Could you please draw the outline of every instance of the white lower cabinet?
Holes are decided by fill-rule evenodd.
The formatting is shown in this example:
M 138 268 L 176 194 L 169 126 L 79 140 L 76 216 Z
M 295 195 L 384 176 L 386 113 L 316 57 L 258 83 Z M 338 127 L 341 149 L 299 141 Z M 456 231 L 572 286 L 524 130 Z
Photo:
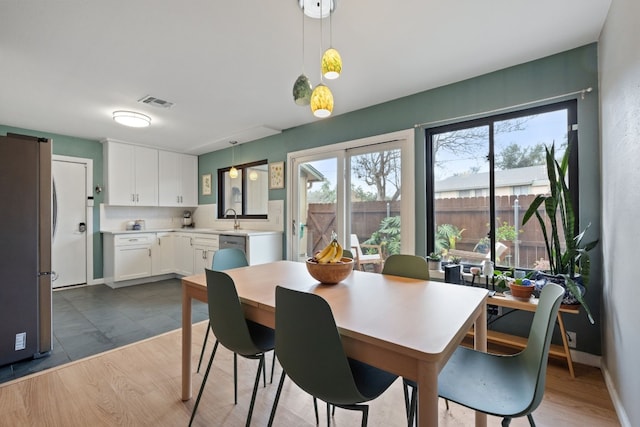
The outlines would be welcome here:
M 213 235 L 210 234 L 206 235 L 194 235 L 194 254 L 193 258 L 194 266 L 194 274 L 204 273 L 206 268 L 211 269 L 212 265 L 213 257 L 218 249 L 219 247 L 219 240 L 218 235 Z
M 218 234 L 174 231 L 160 232 L 124 233 L 120 234 L 104 233 L 104 279 L 107 286 L 118 287 L 147 282 L 149 277 L 172 275 L 186 276 L 204 273 L 206 267 L 211 269 L 213 258 L 220 246 L 220 238 Z M 270 233 L 250 234 L 245 237 L 245 250 L 249 264 L 252 265 L 275 261 L 282 259 L 282 233 Z
M 174 247 L 175 273 L 185 276 L 194 274 L 194 258 L 193 237 L 193 233 L 175 233 L 174 240 Z
M 174 232 L 158 232 L 156 236 L 152 249 L 152 275 L 161 275 L 174 273 L 175 267 Z
M 116 282 L 149 277 L 152 275 L 152 247 L 155 237 L 155 233 L 138 233 L 140 234 L 105 235 L 105 261 L 104 265 L 105 275 L 105 282 L 111 286 Z

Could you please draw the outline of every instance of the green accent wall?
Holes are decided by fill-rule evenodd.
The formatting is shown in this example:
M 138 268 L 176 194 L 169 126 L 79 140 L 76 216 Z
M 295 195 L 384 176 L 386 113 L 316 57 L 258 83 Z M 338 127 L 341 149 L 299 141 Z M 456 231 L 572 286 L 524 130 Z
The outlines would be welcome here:
M 287 153 L 411 128 L 415 128 L 415 158 L 416 254 L 426 255 L 426 191 L 424 178 L 429 171 L 425 164 L 425 126 L 416 126 L 427 122 L 435 125 L 463 121 L 465 117 L 473 115 L 488 116 L 500 112 L 513 111 L 568 99 L 578 99 L 580 224 L 591 223 L 590 240 L 600 235 L 600 179 L 597 44 L 591 44 L 582 47 L 473 78 L 401 98 L 356 111 L 285 130 L 280 134 L 236 146 L 234 156 L 236 164 L 267 158 L 269 162 L 286 160 Z M 590 325 L 582 312 L 579 316 L 564 316 L 567 330 L 578 332 L 578 349 L 593 354 L 601 354 L 599 325 Z M 586 298 L 598 322 L 600 315 L 602 266 L 600 246 L 596 248 L 592 253 L 591 283 Z M 213 188 L 217 188 L 216 169 L 230 166 L 232 153 L 231 148 L 199 156 L 200 173 L 213 173 Z M 522 326 L 530 324 L 526 313 L 515 313 L 502 320 L 504 331 L 526 335 L 529 331 Z M 270 190 L 270 199 L 286 199 L 286 190 Z M 590 88 L 594 90 L 583 97 L 579 94 L 562 97 L 557 96 Z M 199 204 L 215 203 L 215 193 L 211 196 L 200 196 Z
M 91 140 L 44 132 L 24 129 L 0 125 L 0 134 L 15 133 L 48 138 L 53 141 L 52 151 L 54 155 L 61 155 L 73 157 L 93 159 L 93 180 L 94 186 L 103 184 L 103 153 L 102 144 L 98 141 Z M 103 193 L 97 194 L 94 190 L 93 227 L 93 275 L 94 279 L 103 278 L 103 254 L 102 235 L 100 232 L 100 223 L 99 204 L 103 202 Z

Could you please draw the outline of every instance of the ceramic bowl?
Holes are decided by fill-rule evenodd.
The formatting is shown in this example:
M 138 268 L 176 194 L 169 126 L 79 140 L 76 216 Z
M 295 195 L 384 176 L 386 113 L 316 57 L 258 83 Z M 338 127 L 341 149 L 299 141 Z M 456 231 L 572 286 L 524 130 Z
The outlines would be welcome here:
M 321 264 L 309 259 L 306 262 L 307 269 L 313 278 L 324 284 L 336 284 L 345 279 L 350 275 L 353 270 L 353 259 L 349 258 L 343 257 L 339 263 L 331 263 Z

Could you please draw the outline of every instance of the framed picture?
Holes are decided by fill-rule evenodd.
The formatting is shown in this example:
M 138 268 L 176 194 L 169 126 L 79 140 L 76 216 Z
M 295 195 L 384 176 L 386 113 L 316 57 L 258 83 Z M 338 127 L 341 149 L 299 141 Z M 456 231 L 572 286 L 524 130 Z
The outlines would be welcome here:
M 208 174 L 203 174 L 202 177 L 202 195 L 211 195 L 212 193 L 212 174 L 210 173 Z
M 283 161 L 279 162 L 274 162 L 269 164 L 269 189 L 281 189 L 285 187 L 284 180 L 284 162 Z

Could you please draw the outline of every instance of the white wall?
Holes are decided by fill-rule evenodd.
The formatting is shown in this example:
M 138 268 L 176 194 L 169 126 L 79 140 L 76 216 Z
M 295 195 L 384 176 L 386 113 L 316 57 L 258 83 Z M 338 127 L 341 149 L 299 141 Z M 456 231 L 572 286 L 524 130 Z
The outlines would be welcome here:
M 638 315 L 640 285 L 637 281 L 638 245 L 640 245 L 638 215 L 640 210 L 640 168 L 637 163 L 640 158 L 640 27 L 637 22 L 640 17 L 640 2 L 636 0 L 613 0 L 599 43 L 599 61 L 601 104 L 602 209 L 603 281 L 603 370 L 622 425 L 640 426 L 640 406 L 637 402 L 640 395 L 640 372 L 638 365 L 640 350 L 640 334 Z

